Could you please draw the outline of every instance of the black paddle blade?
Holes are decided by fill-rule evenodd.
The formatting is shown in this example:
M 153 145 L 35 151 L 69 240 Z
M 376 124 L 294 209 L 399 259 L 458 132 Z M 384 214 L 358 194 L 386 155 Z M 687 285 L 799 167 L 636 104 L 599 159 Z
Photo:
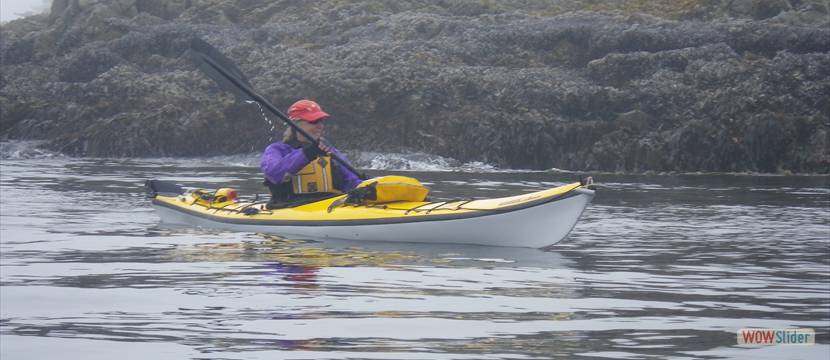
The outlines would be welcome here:
M 243 84 L 249 88 L 253 88 L 247 78 L 236 65 L 218 50 L 200 38 L 194 37 L 191 41 L 189 50 L 191 59 L 203 72 L 216 82 L 220 88 L 235 95 L 239 99 L 243 101 L 251 100 L 251 97 L 244 92 L 235 84 L 226 77 L 226 75 L 234 77 L 239 83 Z M 217 70 L 215 66 L 221 67 L 225 73 L 224 75 Z

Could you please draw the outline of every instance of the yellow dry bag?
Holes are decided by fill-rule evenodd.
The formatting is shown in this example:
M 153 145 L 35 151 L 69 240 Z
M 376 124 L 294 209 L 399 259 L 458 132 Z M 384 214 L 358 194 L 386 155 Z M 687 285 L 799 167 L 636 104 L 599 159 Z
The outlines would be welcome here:
M 221 188 L 213 192 L 203 189 L 195 189 L 179 196 L 179 200 L 186 201 L 188 194 L 192 200 L 191 204 L 196 204 L 211 208 L 222 208 L 237 203 L 238 194 L 237 190 L 230 188 Z
M 371 192 L 363 198 L 369 203 L 385 203 L 401 201 L 412 202 L 417 202 L 424 201 L 427 197 L 430 190 L 424 186 L 416 179 L 409 177 L 394 175 L 390 175 L 371 179 L 364 181 L 356 187 L 356 189 L 367 188 L 374 188 L 374 197 Z
M 332 212 L 336 208 L 344 204 L 358 205 L 367 205 L 397 202 L 418 202 L 425 201 L 429 192 L 428 188 L 424 186 L 416 179 L 408 177 L 393 175 L 366 180 L 361 183 L 354 189 L 348 192 L 348 195 L 334 201 L 328 208 L 328 212 Z

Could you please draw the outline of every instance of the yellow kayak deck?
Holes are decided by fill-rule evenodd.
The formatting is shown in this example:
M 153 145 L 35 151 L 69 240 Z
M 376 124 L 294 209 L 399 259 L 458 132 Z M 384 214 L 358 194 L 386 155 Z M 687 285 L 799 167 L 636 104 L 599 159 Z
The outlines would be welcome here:
M 334 204 L 346 196 L 345 194 L 290 208 L 268 209 L 265 202 L 235 201 L 228 201 L 220 203 L 212 203 L 188 194 L 153 194 L 152 205 L 165 207 L 199 217 L 223 222 L 274 225 L 323 225 L 369 223 L 380 221 L 385 223 L 457 219 L 516 210 L 566 198 L 578 194 L 576 190 L 586 186 L 576 182 L 557 187 L 514 196 L 490 199 L 411 202 L 397 202 L 368 205 Z

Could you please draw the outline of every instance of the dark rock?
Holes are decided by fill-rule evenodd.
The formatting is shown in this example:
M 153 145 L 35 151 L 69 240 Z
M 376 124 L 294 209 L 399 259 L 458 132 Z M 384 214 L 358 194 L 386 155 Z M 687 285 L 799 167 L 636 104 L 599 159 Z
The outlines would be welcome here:
M 611 53 L 600 59 L 594 60 L 587 64 L 587 68 L 592 78 L 598 81 L 602 81 L 615 86 L 622 86 L 630 81 L 645 78 L 660 70 L 682 73 L 686 71 L 687 66 L 694 61 L 710 61 L 725 62 L 739 58 L 733 49 L 723 43 L 665 51 L 655 52 L 640 51 L 624 53 Z
M 761 20 L 771 18 L 786 10 L 791 9 L 792 6 L 790 1 L 748 0 L 731 0 L 733 1 L 728 1 L 726 7 L 734 15 L 741 15 L 750 17 L 757 20 Z
M 219 89 L 190 63 L 186 51 L 191 38 L 199 35 L 236 62 L 260 93 L 281 109 L 300 98 L 315 98 L 332 115 L 328 131 L 340 148 L 382 151 L 420 150 L 466 161 L 481 161 L 518 168 L 623 171 L 691 171 L 830 172 L 827 138 L 830 113 L 830 35 L 824 3 L 809 0 L 773 3 L 749 0 L 728 2 L 614 1 L 560 2 L 524 0 L 518 2 L 409 0 L 405 1 L 128 0 L 55 0 L 49 16 L 15 21 L 0 27 L 3 75 L 0 79 L 0 138 L 45 139 L 51 147 L 70 154 L 104 156 L 176 156 L 258 151 L 283 130 L 281 125 L 272 132 L 255 105 L 241 103 Z
M 66 63 L 62 65 L 61 74 L 59 80 L 65 82 L 88 82 L 93 80 L 100 74 L 123 62 L 123 60 L 106 48 L 86 48 L 72 58 Z

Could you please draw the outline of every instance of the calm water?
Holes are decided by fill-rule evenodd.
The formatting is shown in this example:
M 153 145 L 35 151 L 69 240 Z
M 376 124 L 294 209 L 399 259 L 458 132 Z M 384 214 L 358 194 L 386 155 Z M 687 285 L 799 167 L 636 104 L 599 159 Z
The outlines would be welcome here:
M 208 187 L 229 183 L 245 192 L 262 192 L 256 168 L 224 159 L 206 161 L 45 158 L 15 159 L 2 159 L 0 194 L 0 357 L 4 359 L 547 359 L 551 358 L 760 359 L 827 359 L 830 354 L 830 190 L 827 177 L 721 176 L 643 176 L 595 175 L 602 187 L 572 234 L 560 244 L 546 250 L 368 243 L 319 242 L 260 234 L 163 227 L 141 192 L 144 179 L 159 178 Z M 531 191 L 571 181 L 576 175 L 556 172 L 408 172 L 431 185 L 436 197 L 497 197 Z M 817 346 L 736 346 L 736 330 L 747 327 L 816 329 Z

